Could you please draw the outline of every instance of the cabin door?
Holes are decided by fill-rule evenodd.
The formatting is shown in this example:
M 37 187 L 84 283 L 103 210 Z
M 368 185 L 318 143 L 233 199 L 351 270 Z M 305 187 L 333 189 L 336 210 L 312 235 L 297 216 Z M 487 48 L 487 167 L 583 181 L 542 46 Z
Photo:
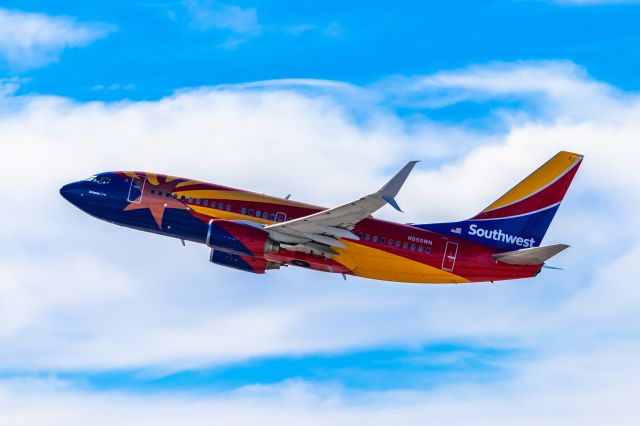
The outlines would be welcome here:
M 448 241 L 445 248 L 442 266 L 442 269 L 449 272 L 453 271 L 457 254 L 458 248 L 458 243 Z
M 135 176 L 131 180 L 131 184 L 128 196 L 127 201 L 138 204 L 141 203 L 143 190 L 146 182 L 146 176 L 141 177 Z

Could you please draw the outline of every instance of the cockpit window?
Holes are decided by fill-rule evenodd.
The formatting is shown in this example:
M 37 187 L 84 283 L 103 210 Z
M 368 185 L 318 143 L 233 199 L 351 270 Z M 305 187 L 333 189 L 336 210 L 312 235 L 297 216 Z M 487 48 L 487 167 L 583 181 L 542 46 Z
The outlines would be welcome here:
M 107 184 L 111 181 L 110 177 L 102 176 L 98 176 L 94 175 L 86 179 L 86 181 L 95 182 L 93 183 L 102 184 Z

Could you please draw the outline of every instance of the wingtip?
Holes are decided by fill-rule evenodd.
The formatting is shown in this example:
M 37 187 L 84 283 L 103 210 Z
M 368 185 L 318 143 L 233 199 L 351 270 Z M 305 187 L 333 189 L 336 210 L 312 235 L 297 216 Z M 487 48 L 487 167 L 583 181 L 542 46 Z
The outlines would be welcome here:
M 387 182 L 377 193 L 379 195 L 393 199 L 392 198 L 396 196 L 401 188 L 405 182 L 408 176 L 411 172 L 418 161 L 410 161 Z

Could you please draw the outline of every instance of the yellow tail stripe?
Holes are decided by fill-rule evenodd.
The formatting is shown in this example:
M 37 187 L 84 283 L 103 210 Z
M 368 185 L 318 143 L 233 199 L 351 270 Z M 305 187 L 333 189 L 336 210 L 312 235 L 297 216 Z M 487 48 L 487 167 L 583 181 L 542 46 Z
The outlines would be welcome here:
M 582 159 L 582 155 L 570 152 L 562 151 L 548 161 L 517 185 L 489 206 L 483 212 L 494 210 L 519 201 L 538 191 L 548 185 L 564 173 L 576 163 Z

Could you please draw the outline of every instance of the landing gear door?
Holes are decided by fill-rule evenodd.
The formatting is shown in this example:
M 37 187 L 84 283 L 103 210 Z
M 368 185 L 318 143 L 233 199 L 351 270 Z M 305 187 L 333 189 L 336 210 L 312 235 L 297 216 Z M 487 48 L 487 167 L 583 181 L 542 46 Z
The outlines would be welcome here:
M 458 249 L 458 244 L 454 242 L 448 241 L 445 248 L 442 266 L 442 269 L 446 271 L 452 272 L 454 268 Z
M 128 198 L 127 196 L 127 201 L 134 203 L 140 204 L 142 200 L 142 196 L 144 187 L 146 183 L 146 177 L 144 176 L 140 177 L 136 175 L 131 180 L 131 185 L 129 191 Z

